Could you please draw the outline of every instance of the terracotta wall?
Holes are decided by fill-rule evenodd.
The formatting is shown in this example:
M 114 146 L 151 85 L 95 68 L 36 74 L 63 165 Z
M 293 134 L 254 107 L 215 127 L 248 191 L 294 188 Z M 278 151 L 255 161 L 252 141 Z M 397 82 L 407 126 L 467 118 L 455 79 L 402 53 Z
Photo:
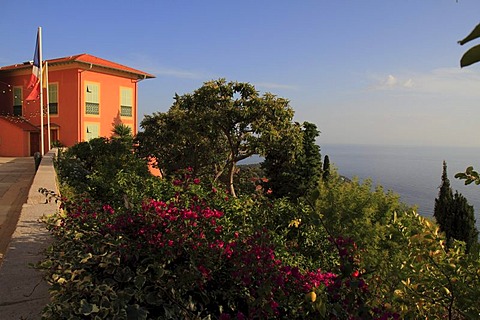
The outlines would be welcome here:
M 79 111 L 78 113 L 79 98 L 78 87 L 79 69 L 55 69 L 53 70 L 49 70 L 49 83 L 58 85 L 58 115 L 50 115 L 50 121 L 51 123 L 59 126 L 58 131 L 58 138 L 61 143 L 66 146 L 71 146 L 80 141 L 79 134 Z
M 0 118 L 0 156 L 17 157 L 24 157 L 30 155 L 29 144 L 29 131 L 24 131 L 20 128 Z
M 109 137 L 112 135 L 112 130 L 115 124 L 122 123 L 131 126 L 133 134 L 136 134 L 136 82 L 132 80 L 117 76 L 87 70 L 81 73 L 80 80 L 82 84 L 80 89 L 81 95 L 81 134 L 81 139 L 85 140 L 85 134 L 86 130 L 85 123 L 98 123 L 100 127 L 100 136 Z M 98 84 L 100 89 L 100 116 L 85 114 L 85 98 L 86 84 L 89 83 Z M 133 117 L 124 117 L 120 116 L 121 88 L 132 88 L 133 108 Z

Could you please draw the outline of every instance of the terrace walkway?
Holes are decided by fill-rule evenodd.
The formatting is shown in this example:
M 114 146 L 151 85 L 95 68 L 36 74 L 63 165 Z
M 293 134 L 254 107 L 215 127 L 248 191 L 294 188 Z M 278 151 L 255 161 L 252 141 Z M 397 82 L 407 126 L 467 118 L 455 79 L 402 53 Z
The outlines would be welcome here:
M 45 203 L 45 196 L 39 193 L 38 189 L 42 187 L 51 190 L 57 190 L 53 162 L 54 150 L 44 156 L 36 174 L 34 172 L 34 158 L 0 158 L 0 233 L 4 232 L 3 247 L 0 247 L 0 306 L 0 319 L 5 320 L 36 320 L 40 319 L 41 310 L 49 301 L 48 286 L 39 271 L 32 268 L 29 264 L 35 264 L 43 258 L 42 252 L 48 245 L 50 237 L 48 232 L 38 218 L 53 213 L 57 210 L 57 203 Z M 8 241 L 10 233 L 12 241 Z

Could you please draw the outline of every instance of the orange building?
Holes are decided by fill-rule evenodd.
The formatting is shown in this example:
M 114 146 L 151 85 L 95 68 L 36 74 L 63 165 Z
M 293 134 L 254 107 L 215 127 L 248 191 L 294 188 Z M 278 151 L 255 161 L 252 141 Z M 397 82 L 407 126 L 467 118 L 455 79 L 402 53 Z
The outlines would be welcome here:
M 46 105 L 47 92 L 49 97 L 50 139 L 52 145 L 58 144 L 69 146 L 101 136 L 110 137 L 114 126 L 121 123 L 131 127 L 133 135 L 137 133 L 137 117 L 138 81 L 155 77 L 151 74 L 87 54 L 48 60 L 48 89 L 44 88 L 44 149 L 46 153 L 49 149 L 47 128 Z M 0 67 L 0 156 L 30 156 L 41 149 L 41 133 L 40 100 L 25 101 L 31 90 L 27 88 L 32 72 L 32 62 Z

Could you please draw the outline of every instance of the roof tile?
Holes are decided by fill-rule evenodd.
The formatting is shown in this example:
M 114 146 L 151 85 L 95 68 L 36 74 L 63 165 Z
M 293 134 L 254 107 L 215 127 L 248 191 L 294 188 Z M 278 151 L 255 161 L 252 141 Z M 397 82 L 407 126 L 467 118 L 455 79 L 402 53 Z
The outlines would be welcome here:
M 87 64 L 91 64 L 99 67 L 121 71 L 133 74 L 138 78 L 155 78 L 155 76 L 151 74 L 120 64 L 104 59 L 96 57 L 92 55 L 83 53 L 85 54 L 72 55 L 72 56 L 45 60 L 49 62 L 49 66 L 53 66 L 56 64 L 75 62 Z M 8 66 L 0 67 L 0 71 L 7 70 L 12 70 L 30 67 L 32 65 L 29 63 L 22 63 Z

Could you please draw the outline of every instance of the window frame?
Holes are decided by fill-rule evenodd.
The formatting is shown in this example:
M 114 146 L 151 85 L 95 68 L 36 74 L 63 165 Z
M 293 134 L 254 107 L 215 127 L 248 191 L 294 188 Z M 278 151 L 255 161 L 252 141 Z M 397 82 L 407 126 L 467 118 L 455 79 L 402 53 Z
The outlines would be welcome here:
M 101 137 L 100 136 L 100 123 L 96 122 L 87 122 L 83 125 L 85 125 L 84 132 L 85 136 L 84 137 L 84 141 L 88 141 L 87 142 L 93 139 Z M 97 131 L 97 135 L 95 136 L 89 136 L 89 133 L 94 133 L 92 132 L 87 132 L 89 131 L 89 127 L 96 127 Z
M 23 116 L 23 87 L 19 86 L 14 86 L 12 91 L 13 93 L 12 100 L 12 114 L 15 116 Z M 19 92 L 19 94 L 16 93 L 17 89 Z M 15 104 L 19 102 L 21 104 Z M 19 110 L 21 112 L 18 112 L 18 108 Z
M 120 87 L 120 116 L 123 117 L 127 118 L 131 118 L 134 116 L 133 95 L 133 88 L 127 87 Z M 130 112 L 124 112 L 128 110 Z
M 85 82 L 84 90 L 85 94 L 85 98 L 84 111 L 85 115 L 90 116 L 99 116 L 101 115 L 100 108 L 100 83 L 89 82 Z M 90 91 L 88 91 L 94 89 L 92 88 L 96 88 L 96 90 Z
M 58 116 L 59 112 L 58 106 L 59 108 L 58 101 L 58 83 L 50 83 L 48 84 L 49 106 L 49 115 L 52 116 Z M 55 88 L 55 93 L 54 98 L 55 96 L 55 102 L 52 102 L 52 94 L 53 90 L 51 90 L 51 88 Z M 54 113 L 51 111 L 53 110 L 57 111 Z

